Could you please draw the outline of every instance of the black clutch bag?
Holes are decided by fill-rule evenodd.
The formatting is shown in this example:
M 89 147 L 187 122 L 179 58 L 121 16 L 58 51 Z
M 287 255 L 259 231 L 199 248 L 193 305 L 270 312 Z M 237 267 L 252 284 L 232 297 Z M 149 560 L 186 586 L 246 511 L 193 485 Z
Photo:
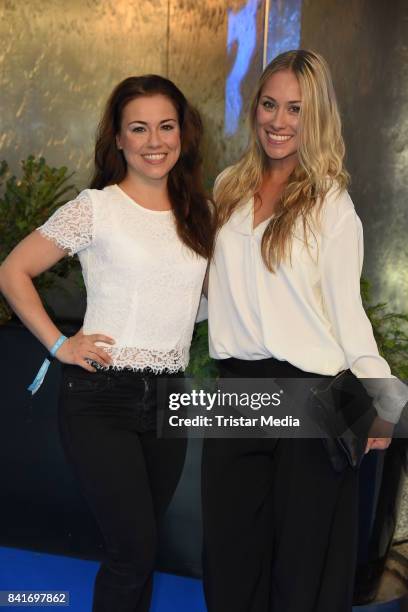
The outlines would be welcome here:
M 363 385 L 349 370 L 345 370 L 331 379 L 324 378 L 317 380 L 311 390 L 309 403 L 311 418 L 317 423 L 323 434 L 322 440 L 334 470 L 340 472 L 349 466 L 354 469 L 358 469 L 364 456 L 368 437 L 368 433 L 377 413 L 373 405 L 372 399 L 368 394 Z

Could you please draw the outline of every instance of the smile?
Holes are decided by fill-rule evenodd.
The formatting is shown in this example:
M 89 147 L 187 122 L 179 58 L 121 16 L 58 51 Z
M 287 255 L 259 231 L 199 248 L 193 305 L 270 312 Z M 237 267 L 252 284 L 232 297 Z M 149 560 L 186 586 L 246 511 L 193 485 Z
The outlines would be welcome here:
M 142 155 L 143 159 L 149 162 L 159 162 L 165 159 L 167 154 L 165 153 L 158 153 L 156 154 L 146 154 Z
M 268 132 L 266 132 L 268 140 L 273 143 L 275 144 L 279 144 L 284 143 L 290 140 L 293 136 L 291 135 L 279 135 Z

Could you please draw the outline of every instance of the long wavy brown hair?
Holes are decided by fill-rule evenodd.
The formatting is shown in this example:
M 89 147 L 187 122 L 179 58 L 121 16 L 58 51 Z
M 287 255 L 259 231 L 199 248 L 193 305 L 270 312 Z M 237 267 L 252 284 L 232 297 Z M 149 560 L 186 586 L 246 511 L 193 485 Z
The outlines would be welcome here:
M 209 199 L 204 190 L 202 178 L 202 161 L 200 149 L 203 130 L 202 122 L 198 111 L 188 102 L 183 94 L 172 81 L 158 75 L 144 75 L 126 78 L 115 87 L 108 100 L 98 128 L 95 149 L 95 167 L 93 176 L 90 184 L 91 188 L 102 189 L 106 186 L 119 183 L 124 179 L 127 173 L 127 165 L 122 152 L 117 148 L 116 137 L 120 131 L 123 111 L 126 105 L 135 98 L 143 96 L 164 95 L 171 101 L 177 112 L 181 135 L 181 152 L 178 161 L 169 173 L 168 182 L 168 192 L 176 222 L 177 232 L 182 242 L 199 255 L 207 258 L 211 257 L 214 234 L 214 216 L 209 207 Z
M 256 198 L 269 162 L 256 134 L 256 114 L 263 88 L 272 74 L 282 70 L 291 70 L 298 80 L 302 97 L 299 126 L 298 164 L 290 176 L 280 201 L 277 212 L 268 224 L 264 232 L 261 245 L 262 255 L 265 264 L 272 273 L 283 260 L 290 259 L 293 233 L 298 219 L 302 222 L 305 243 L 308 247 L 308 239 L 318 229 L 319 213 L 326 194 L 333 187 L 339 190 L 346 189 L 348 182 L 348 174 L 343 165 L 345 149 L 341 131 L 341 122 L 329 68 L 323 56 L 308 50 L 294 50 L 280 54 L 266 67 L 260 78 L 251 106 L 249 115 L 250 129 L 250 141 L 248 149 L 240 161 L 222 174 L 214 187 L 214 195 L 220 227 L 226 222 L 237 207 L 246 203 L 252 197 Z

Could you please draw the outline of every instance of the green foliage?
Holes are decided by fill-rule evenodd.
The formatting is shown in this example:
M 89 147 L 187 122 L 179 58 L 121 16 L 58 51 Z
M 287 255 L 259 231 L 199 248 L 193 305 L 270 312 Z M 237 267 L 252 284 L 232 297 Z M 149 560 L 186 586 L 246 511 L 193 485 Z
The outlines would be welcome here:
M 366 279 L 362 279 L 361 284 L 361 293 L 364 307 L 372 325 L 376 341 L 381 355 L 387 360 L 394 375 L 404 380 L 408 380 L 408 314 L 404 313 L 396 313 L 388 311 L 386 303 L 371 304 L 371 291 L 370 284 Z
M 70 182 L 73 173 L 69 174 L 66 167 L 54 168 L 47 165 L 44 158 L 31 156 L 21 162 L 22 174 L 20 179 L 10 173 L 8 165 L 5 161 L 1 161 L 0 168 L 0 264 L 9 253 L 20 241 L 37 227 L 44 223 L 56 209 L 70 199 L 69 195 L 76 195 L 77 191 Z M 66 277 L 72 269 L 79 267 L 76 259 L 64 258 L 53 269 L 40 276 L 35 282 L 38 290 L 43 294 L 44 289 L 51 287 L 57 277 Z M 0 295 L 0 323 L 3 323 L 11 317 L 11 310 Z
M 214 360 L 210 358 L 208 350 L 208 321 L 206 320 L 197 324 L 195 327 L 190 353 L 190 360 L 189 365 L 186 371 L 187 375 L 192 377 L 198 381 L 214 378 L 218 375 L 216 365 Z

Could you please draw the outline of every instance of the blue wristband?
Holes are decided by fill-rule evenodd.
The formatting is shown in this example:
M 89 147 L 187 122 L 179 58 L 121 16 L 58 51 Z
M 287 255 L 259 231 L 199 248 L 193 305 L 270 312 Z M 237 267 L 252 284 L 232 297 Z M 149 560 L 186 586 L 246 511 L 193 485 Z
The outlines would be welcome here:
M 40 368 L 38 372 L 33 381 L 28 388 L 32 395 L 36 393 L 42 384 L 50 364 L 50 359 L 46 358 Z M 54 357 L 56 353 L 61 346 L 68 338 L 63 335 L 61 335 L 54 344 L 49 351 L 51 356 Z

